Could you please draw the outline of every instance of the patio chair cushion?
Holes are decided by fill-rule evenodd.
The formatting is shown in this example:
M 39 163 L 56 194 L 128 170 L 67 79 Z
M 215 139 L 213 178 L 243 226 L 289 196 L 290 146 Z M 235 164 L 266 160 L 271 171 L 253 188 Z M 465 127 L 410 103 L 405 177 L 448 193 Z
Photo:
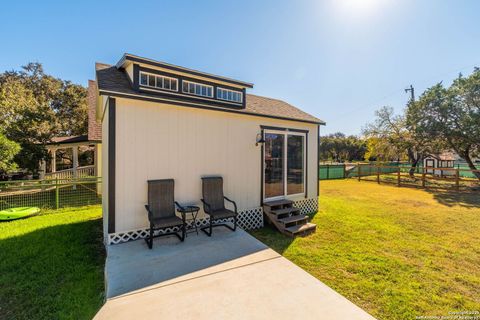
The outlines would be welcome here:
M 157 229 L 158 228 L 164 228 L 182 225 L 183 224 L 183 220 L 180 218 L 176 216 L 175 217 L 159 218 L 155 218 L 151 221 Z
M 236 216 L 235 212 L 232 211 L 227 209 L 219 209 L 221 210 L 217 210 L 210 213 L 207 213 L 214 219 L 222 219 L 226 218 L 235 217 Z
M 220 210 L 225 209 L 223 189 L 223 181 L 222 177 L 204 177 L 202 179 L 203 187 L 202 185 L 203 198 L 206 203 L 208 203 L 209 207 L 208 209 L 213 212 Z

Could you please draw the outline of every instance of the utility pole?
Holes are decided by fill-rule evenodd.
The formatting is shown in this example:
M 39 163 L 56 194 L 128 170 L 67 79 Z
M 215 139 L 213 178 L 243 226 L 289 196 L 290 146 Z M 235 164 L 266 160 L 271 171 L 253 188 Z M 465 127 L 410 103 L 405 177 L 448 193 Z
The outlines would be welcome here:
M 415 102 L 415 97 L 414 88 L 411 84 L 410 87 L 405 89 L 405 91 L 406 93 L 410 91 L 411 95 L 411 102 Z

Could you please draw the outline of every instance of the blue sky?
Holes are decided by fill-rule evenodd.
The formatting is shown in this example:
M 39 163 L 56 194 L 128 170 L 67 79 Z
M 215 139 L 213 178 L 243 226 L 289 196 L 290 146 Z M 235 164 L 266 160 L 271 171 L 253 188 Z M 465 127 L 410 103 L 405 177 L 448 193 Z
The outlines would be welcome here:
M 366 123 L 373 119 L 375 110 L 384 105 L 389 105 L 401 112 L 409 96 L 402 89 L 413 83 L 417 93 L 439 81 L 450 82 L 459 72 L 470 73 L 474 66 L 480 66 L 480 1 L 450 0 L 386 0 L 206 1 L 10 1 L 3 3 L 0 13 L 0 71 L 16 69 L 30 61 L 42 62 L 47 72 L 55 76 L 85 85 L 88 79 L 94 79 L 94 61 L 116 63 L 123 53 L 127 52 L 179 65 L 255 83 L 251 93 L 283 99 L 326 121 L 328 126 L 322 128 L 322 134 L 340 131 L 350 134 L 358 134 Z

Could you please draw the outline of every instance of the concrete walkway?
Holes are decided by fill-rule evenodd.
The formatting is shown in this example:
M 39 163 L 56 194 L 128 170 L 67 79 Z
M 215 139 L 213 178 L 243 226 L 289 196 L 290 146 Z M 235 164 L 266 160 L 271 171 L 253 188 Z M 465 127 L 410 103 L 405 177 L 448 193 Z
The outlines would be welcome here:
M 144 240 L 109 246 L 106 267 L 107 295 L 108 300 L 94 319 L 268 319 L 353 319 L 357 320 L 374 318 L 333 290 L 260 242 L 242 230 L 232 232 L 223 228 L 215 228 L 212 238 L 201 235 L 190 234 L 183 244 L 173 237 L 155 239 L 153 250 L 148 250 Z

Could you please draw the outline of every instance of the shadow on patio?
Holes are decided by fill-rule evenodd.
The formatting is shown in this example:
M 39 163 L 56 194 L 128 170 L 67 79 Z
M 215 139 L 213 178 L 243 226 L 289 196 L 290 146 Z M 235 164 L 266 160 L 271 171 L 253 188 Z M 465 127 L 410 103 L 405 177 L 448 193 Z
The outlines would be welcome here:
M 194 233 L 189 234 L 185 242 L 181 242 L 175 237 L 161 237 L 154 240 L 153 249 L 149 250 L 144 240 L 140 240 L 109 246 L 106 267 L 107 289 L 106 296 L 110 298 L 129 293 L 141 289 L 146 290 L 165 286 L 214 273 L 232 269 L 251 264 L 280 257 L 271 251 L 264 244 L 253 240 L 245 231 L 239 229 L 235 232 L 222 228 L 216 228 L 212 237 L 208 237 L 200 231 L 198 236 Z

